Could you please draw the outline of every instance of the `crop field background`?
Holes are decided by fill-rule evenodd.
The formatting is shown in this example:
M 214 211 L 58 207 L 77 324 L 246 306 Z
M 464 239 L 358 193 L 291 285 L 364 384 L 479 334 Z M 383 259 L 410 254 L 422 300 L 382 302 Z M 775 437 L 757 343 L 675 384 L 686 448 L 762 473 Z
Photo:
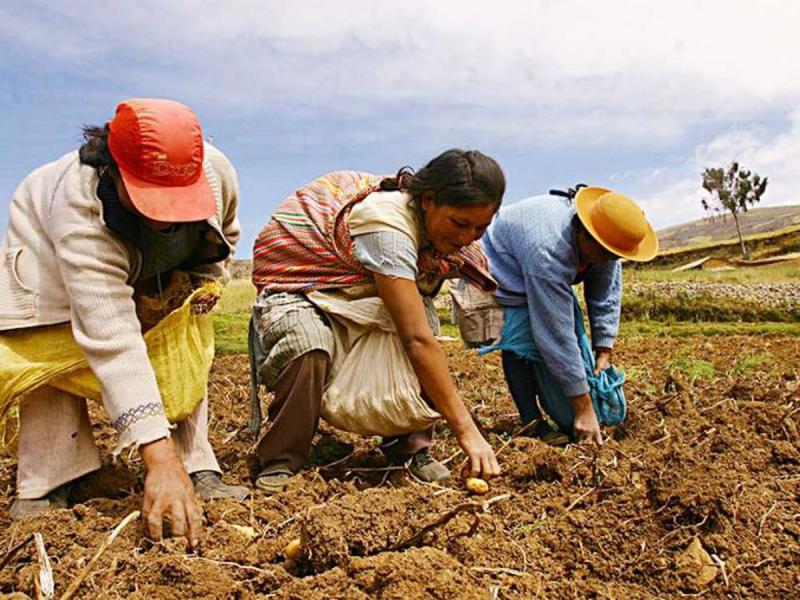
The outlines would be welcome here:
M 93 567 L 76 595 L 87 598 L 614 598 L 790 598 L 800 589 L 800 390 L 800 279 L 797 269 L 773 267 L 721 273 L 627 272 L 624 322 L 615 357 L 627 376 L 628 420 L 608 433 L 604 447 L 552 448 L 519 433 L 517 414 L 504 382 L 498 355 L 480 358 L 457 340 L 443 343 L 460 393 L 498 454 L 504 471 L 485 496 L 469 496 L 457 474 L 463 458 L 447 425 L 438 425 L 433 455 L 447 460 L 455 476 L 440 485 L 423 484 L 403 468 L 388 467 L 376 440 L 341 432 L 322 424 L 310 462 L 284 493 L 271 497 L 256 495 L 244 502 L 220 501 L 205 504 L 205 527 L 198 552 L 188 552 L 184 540 L 172 539 L 155 545 L 145 539 L 140 521 L 127 527 Z M 109 462 L 115 436 L 99 406 L 91 406 L 95 433 L 108 465 L 78 489 L 79 505 L 13 524 L 7 514 L 14 495 L 15 449 L 0 457 L 0 559 L 33 532 L 41 532 L 52 563 L 57 595 L 63 593 L 118 523 L 141 505 L 142 465 L 135 454 Z M 253 465 L 248 457 L 255 440 L 247 429 L 249 384 L 245 334 L 254 290 L 246 280 L 229 284 L 214 316 L 218 351 L 209 387 L 211 440 L 229 482 L 251 483 Z M 0 592 L 34 594 L 38 566 L 34 544 L 26 544 L 0 570 Z M 304 543 L 301 558 L 287 562 L 283 549 L 296 537 Z M 455 335 L 443 305 L 444 334 Z
M 703 271 L 672 272 L 661 270 L 625 269 L 622 335 L 678 336 L 697 335 L 756 335 L 771 334 L 800 335 L 800 265 L 774 266 L 717 272 Z M 246 338 L 250 309 L 256 294 L 255 289 L 247 279 L 235 279 L 226 287 L 214 317 L 215 321 L 217 352 L 223 354 L 247 352 Z M 440 315 L 444 335 L 459 335 L 451 322 L 446 295 L 442 293 Z

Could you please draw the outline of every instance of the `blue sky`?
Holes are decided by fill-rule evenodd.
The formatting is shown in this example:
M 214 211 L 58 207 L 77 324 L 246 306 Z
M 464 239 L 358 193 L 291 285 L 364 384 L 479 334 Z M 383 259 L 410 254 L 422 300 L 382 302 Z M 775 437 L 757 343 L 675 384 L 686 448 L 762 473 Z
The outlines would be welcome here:
M 0 228 L 5 229 L 8 201 L 19 181 L 34 168 L 78 147 L 81 125 L 109 120 L 118 101 L 131 97 L 166 97 L 183 101 L 197 111 L 206 132 L 234 163 L 240 177 L 243 236 L 237 256 L 250 256 L 253 239 L 279 201 L 302 184 L 327 171 L 346 168 L 389 173 L 406 164 L 418 167 L 447 147 L 476 148 L 498 159 L 508 178 L 507 202 L 581 181 L 616 189 L 639 200 L 657 229 L 702 216 L 700 178 L 703 168 L 738 160 L 771 180 L 762 205 L 800 204 L 800 77 L 795 76 L 800 59 L 800 3 L 771 0 L 756 2 L 694 0 L 655 4 L 650 2 L 494 1 L 317 2 L 227 1 L 47 2 L 5 0 L 0 6 L 0 202 Z

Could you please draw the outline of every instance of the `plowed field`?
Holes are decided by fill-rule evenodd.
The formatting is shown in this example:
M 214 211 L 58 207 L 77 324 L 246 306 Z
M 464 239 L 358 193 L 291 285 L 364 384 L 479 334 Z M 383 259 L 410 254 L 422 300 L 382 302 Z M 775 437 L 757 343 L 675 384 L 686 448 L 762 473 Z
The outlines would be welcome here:
M 274 497 L 256 496 L 246 502 L 222 501 L 205 504 L 205 527 L 199 550 L 189 554 L 182 539 L 154 545 L 144 538 L 140 520 L 129 525 L 93 567 L 76 595 L 88 598 L 557 598 L 664 598 L 680 596 L 794 598 L 800 588 L 800 342 L 796 337 L 755 337 L 635 338 L 620 341 L 616 359 L 628 372 L 629 419 L 612 431 L 602 449 L 573 446 L 558 450 L 516 433 L 519 427 L 496 355 L 482 360 L 453 342 L 445 347 L 464 398 L 496 448 L 504 470 L 485 497 L 469 496 L 458 476 L 441 486 L 418 483 L 403 469 L 389 470 L 376 441 L 322 427 L 309 468 L 292 480 L 289 490 Z M 81 490 L 83 503 L 20 523 L 12 523 L 7 515 L 14 493 L 15 461 L 6 455 L 0 464 L 0 563 L 10 548 L 33 532 L 41 532 L 53 566 L 57 597 L 67 588 L 117 523 L 140 506 L 142 468 L 134 455 L 110 465 Z M 210 388 L 212 441 L 229 482 L 250 482 L 248 451 L 255 442 L 246 429 L 248 380 L 246 356 L 225 356 L 216 360 Z M 0 571 L 0 592 L 34 594 L 34 578 L 39 570 L 33 543 L 23 546 Z M 448 427 L 439 426 L 433 453 L 456 470 L 462 459 Z M 95 406 L 96 437 L 108 457 L 115 436 Z M 283 554 L 288 541 L 303 539 L 303 556 L 288 563 Z M 111 488 L 122 493 L 109 499 Z

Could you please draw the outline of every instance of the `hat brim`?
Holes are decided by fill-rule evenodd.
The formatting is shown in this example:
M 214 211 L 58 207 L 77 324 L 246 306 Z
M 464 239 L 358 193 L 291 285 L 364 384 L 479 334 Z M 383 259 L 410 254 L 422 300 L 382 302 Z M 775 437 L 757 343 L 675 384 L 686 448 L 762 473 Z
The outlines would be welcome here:
M 657 236 L 651 225 L 647 221 L 647 231 L 644 237 L 635 250 L 629 251 L 616 247 L 604 241 L 593 226 L 590 219 L 591 209 L 601 196 L 611 191 L 604 188 L 592 186 L 581 188 L 575 196 L 576 211 L 581 222 L 594 239 L 607 250 L 619 257 L 638 262 L 646 262 L 652 260 L 658 252 L 659 246 Z
M 160 186 L 137 177 L 119 165 L 119 170 L 124 184 L 132 203 L 141 214 L 151 220 L 168 223 L 193 222 L 207 220 L 216 213 L 216 200 L 210 185 L 202 168 L 198 178 L 194 183 L 183 186 Z

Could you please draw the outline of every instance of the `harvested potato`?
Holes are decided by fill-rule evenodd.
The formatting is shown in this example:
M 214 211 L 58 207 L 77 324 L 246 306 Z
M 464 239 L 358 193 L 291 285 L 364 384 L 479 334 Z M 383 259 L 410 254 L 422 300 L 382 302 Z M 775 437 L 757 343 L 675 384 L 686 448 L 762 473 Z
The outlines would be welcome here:
M 246 538 L 251 539 L 256 536 L 256 532 L 254 528 L 250 526 L 246 526 L 242 525 L 232 524 L 231 527 L 246 537 Z
M 301 540 L 300 538 L 294 538 L 286 547 L 284 553 L 287 559 L 292 560 L 296 560 L 300 558 L 302 554 L 303 550 Z
M 472 477 L 468 478 L 465 485 L 467 490 L 472 493 L 477 495 L 481 495 L 485 494 L 489 491 L 489 487 L 488 483 L 484 480 L 479 478 Z

